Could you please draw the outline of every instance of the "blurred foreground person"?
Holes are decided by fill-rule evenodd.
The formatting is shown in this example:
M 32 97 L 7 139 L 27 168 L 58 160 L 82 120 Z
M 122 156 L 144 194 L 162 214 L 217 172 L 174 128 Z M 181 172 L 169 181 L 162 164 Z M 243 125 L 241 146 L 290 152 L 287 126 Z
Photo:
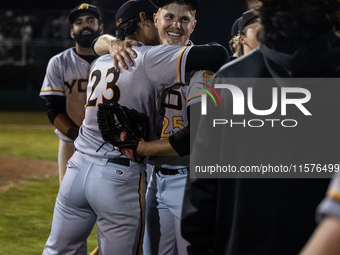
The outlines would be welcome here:
M 259 46 L 259 42 L 257 38 L 257 31 L 260 26 L 260 22 L 257 15 L 255 14 L 254 10 L 249 10 L 244 12 L 241 17 L 236 20 L 233 25 L 231 32 L 232 38 L 229 43 L 232 52 L 234 57 L 239 57 L 247 54 L 254 49 L 257 49 Z
M 329 182 L 329 172 L 333 171 L 340 158 L 340 120 L 339 83 L 329 78 L 338 78 L 340 74 L 340 40 L 335 33 L 340 27 L 340 2 L 336 0 L 262 0 L 258 11 L 261 22 L 258 37 L 261 46 L 247 55 L 223 66 L 216 74 L 212 86 L 224 84 L 234 84 L 233 88 L 216 90 L 221 99 L 221 105 L 215 105 L 211 100 L 207 102 L 207 113 L 201 117 L 191 153 L 190 175 L 194 178 L 188 179 L 184 200 L 182 219 L 182 236 L 190 242 L 188 254 L 265 255 L 286 255 L 299 253 L 316 227 L 314 216 L 316 207 L 323 198 Z M 229 166 L 234 167 L 235 172 L 213 174 L 195 173 L 205 166 Z M 279 172 L 242 174 L 241 169 L 264 169 L 263 166 L 279 169 Z M 211 123 L 222 116 L 227 124 L 214 127 Z M 298 104 L 285 105 L 281 102 L 285 96 Z M 295 123 L 289 127 L 281 124 L 286 118 Z M 242 94 L 247 102 L 238 106 L 232 102 L 242 100 Z M 292 167 L 292 173 L 280 171 L 280 167 Z M 232 89 L 238 93 L 238 97 L 233 98 Z M 304 92 L 298 93 L 284 93 L 292 90 Z M 268 78 L 270 84 L 259 78 Z M 277 93 L 275 99 L 275 92 L 281 92 L 281 98 Z M 238 115 L 232 113 L 238 110 Z

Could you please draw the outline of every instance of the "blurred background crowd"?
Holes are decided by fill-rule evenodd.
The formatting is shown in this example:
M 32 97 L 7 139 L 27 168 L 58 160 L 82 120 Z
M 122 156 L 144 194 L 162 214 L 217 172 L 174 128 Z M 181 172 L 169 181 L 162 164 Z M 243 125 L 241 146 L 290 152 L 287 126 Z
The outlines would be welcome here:
M 92 1 L 74 0 L 63 0 L 56 2 L 46 1 L 42 2 L 34 0 L 32 1 L 9 1 L 0 7 L 0 75 L 0 110 L 43 110 L 43 100 L 37 96 L 41 87 L 47 64 L 51 57 L 69 47 L 74 45 L 70 32 L 68 17 L 69 11 L 78 5 L 84 2 L 96 5 L 100 10 L 104 24 L 104 33 L 114 34 L 114 17 L 118 8 L 126 0 L 96 0 Z M 229 48 L 228 43 L 231 37 L 230 31 L 233 23 L 247 8 L 247 1 L 233 0 L 221 1 L 201 1 L 201 9 L 196 16 L 199 21 L 191 38 L 195 44 L 202 44 L 210 42 L 217 42 Z M 28 101 L 31 97 L 33 100 Z

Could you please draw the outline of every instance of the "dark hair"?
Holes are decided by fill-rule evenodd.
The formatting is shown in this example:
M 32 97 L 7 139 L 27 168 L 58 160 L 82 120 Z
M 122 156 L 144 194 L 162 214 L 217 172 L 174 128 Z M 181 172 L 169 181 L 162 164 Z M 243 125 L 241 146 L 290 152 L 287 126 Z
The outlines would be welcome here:
M 331 32 L 332 31 L 340 31 L 340 0 L 259 0 L 260 4 L 258 8 L 259 14 L 261 21 L 261 27 L 257 35 L 259 42 L 268 44 L 283 43 L 289 40 L 307 40 L 318 37 Z
M 120 40 L 124 40 L 126 36 L 132 35 L 136 33 L 140 28 L 137 24 L 141 21 L 139 16 L 136 17 L 131 19 L 120 25 L 121 26 L 117 29 L 116 30 L 116 38 Z M 147 13 L 146 16 L 147 19 L 153 21 L 153 13 Z

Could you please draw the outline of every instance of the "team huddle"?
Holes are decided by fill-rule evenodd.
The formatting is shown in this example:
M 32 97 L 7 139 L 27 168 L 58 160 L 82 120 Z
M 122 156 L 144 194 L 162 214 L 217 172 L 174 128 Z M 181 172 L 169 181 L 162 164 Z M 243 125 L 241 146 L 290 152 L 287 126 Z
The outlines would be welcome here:
M 190 135 L 203 133 L 202 124 L 189 117 L 200 108 L 202 95 L 206 93 L 205 86 L 211 78 L 276 77 L 311 77 L 307 71 L 323 76 L 320 65 L 313 65 L 302 57 L 312 55 L 319 61 L 327 61 L 328 65 L 324 77 L 338 77 L 339 69 L 335 59 L 340 41 L 333 31 L 340 26 L 334 19 L 328 22 L 321 18 L 320 27 L 311 22 L 297 20 L 294 28 L 305 28 L 306 33 L 300 33 L 277 24 L 284 32 L 273 33 L 270 26 L 260 23 L 268 12 L 278 1 L 262 0 L 257 9 L 248 10 L 236 21 L 231 30 L 233 38 L 230 43 L 232 55 L 230 59 L 228 51 L 216 42 L 198 46 L 189 40 L 196 25 L 196 13 L 201 10 L 199 0 L 160 0 L 155 4 L 149 0 L 129 0 L 119 8 L 115 16 L 116 36 L 102 35 L 104 31 L 100 13 L 96 6 L 84 3 L 73 9 L 69 16 L 71 35 L 75 40 L 75 46 L 53 57 L 48 65 L 40 96 L 45 98 L 48 116 L 60 140 L 58 159 L 60 187 L 54 209 L 51 232 L 42 254 L 87 254 L 87 238 L 97 223 L 98 249 L 90 254 L 150 254 L 154 255 L 163 254 L 296 254 L 300 252 L 316 227 L 313 217 L 314 211 L 326 192 L 329 179 L 300 182 L 293 180 L 267 180 L 263 181 L 230 179 L 225 182 L 217 180 L 194 179 L 189 177 Z M 276 205 L 275 200 L 281 196 L 279 188 L 286 187 L 297 191 L 317 185 L 315 196 L 301 203 L 302 213 L 309 216 L 300 221 L 302 229 L 297 238 L 295 229 L 283 229 L 280 220 L 289 221 L 289 217 L 282 219 L 283 212 L 287 212 L 287 205 Z M 340 217 L 340 211 L 334 212 L 340 205 L 333 200 L 340 195 L 336 189 L 325 200 L 318 210 L 320 220 L 329 215 Z M 263 195 L 264 203 L 257 203 L 255 198 L 249 203 L 246 198 L 249 191 L 255 188 L 266 190 L 267 187 L 279 189 L 270 196 Z M 300 17 L 300 8 L 309 7 L 309 1 L 299 0 L 299 9 L 286 0 L 289 4 L 280 7 Z M 335 0 L 328 0 L 324 11 L 326 15 L 340 11 L 340 3 Z M 314 43 L 323 45 L 325 52 L 331 52 L 327 58 L 321 58 L 313 50 Z M 237 148 L 248 144 L 242 139 L 233 145 L 233 137 L 227 145 L 234 151 L 243 154 Z M 260 204 L 263 211 L 274 212 L 269 219 L 253 212 Z M 298 52 L 300 65 L 286 65 L 291 61 L 298 62 L 297 58 L 288 58 Z M 316 250 L 312 241 L 303 252 L 307 255 L 310 250 Z M 199 138 L 193 145 L 205 148 Z M 289 19 L 278 11 L 278 19 Z M 255 217 L 250 223 L 247 217 L 248 213 Z M 280 197 L 292 201 L 294 197 L 285 196 Z M 283 248 L 286 242 L 294 243 Z M 243 149 L 247 156 L 247 146 Z M 324 5 L 321 0 L 317 4 Z

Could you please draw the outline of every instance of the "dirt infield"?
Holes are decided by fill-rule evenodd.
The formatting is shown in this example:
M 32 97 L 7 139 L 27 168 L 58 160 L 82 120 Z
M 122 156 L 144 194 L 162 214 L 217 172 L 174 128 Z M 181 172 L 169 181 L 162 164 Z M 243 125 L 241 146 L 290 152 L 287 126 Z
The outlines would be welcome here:
M 56 162 L 43 161 L 30 159 L 17 158 L 13 157 L 0 157 L 0 193 L 7 191 L 10 188 L 16 185 L 21 184 L 27 180 L 32 179 L 53 176 L 58 176 L 58 168 Z

